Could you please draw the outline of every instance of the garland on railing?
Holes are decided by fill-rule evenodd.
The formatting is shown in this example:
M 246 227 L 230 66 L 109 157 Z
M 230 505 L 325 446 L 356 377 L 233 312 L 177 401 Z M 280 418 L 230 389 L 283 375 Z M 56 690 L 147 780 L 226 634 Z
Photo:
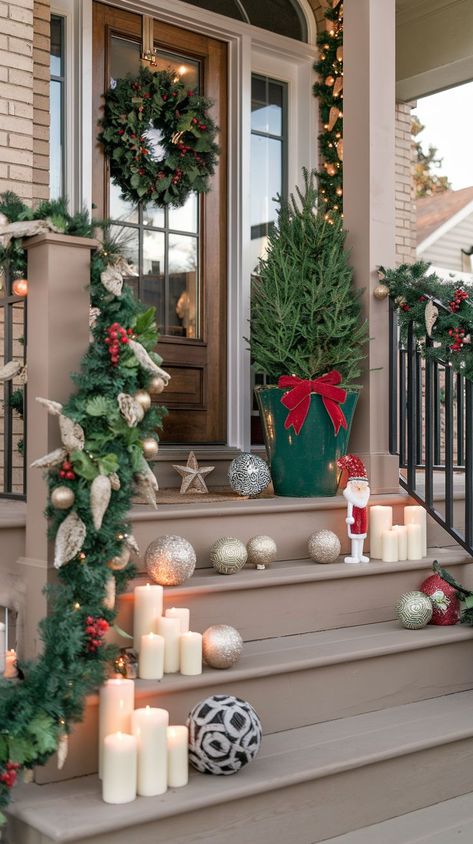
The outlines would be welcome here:
M 91 345 L 82 359 L 80 374 L 72 376 L 78 390 L 64 406 L 48 398 L 40 400 L 58 420 L 63 447 L 36 461 L 36 466 L 48 469 L 50 535 L 55 541 L 55 565 L 58 570 L 58 585 L 48 588 L 49 614 L 39 623 L 44 652 L 35 662 L 20 662 L 20 680 L 0 680 L 0 806 L 7 806 L 18 769 L 42 764 L 58 749 L 59 765 L 64 763 L 70 726 L 81 719 L 85 696 L 101 684 L 116 650 L 104 642 L 104 634 L 115 619 L 114 596 L 124 590 L 135 569 L 129 562 L 131 551 L 139 551 L 127 525 L 133 486 L 155 504 L 156 480 L 143 454 L 153 443 L 157 452 L 156 431 L 166 410 L 151 406 L 150 391 L 161 392 L 169 377 L 159 366 L 160 360 L 153 351 L 157 340 L 154 309 L 145 310 L 122 280 L 129 270 L 120 254 L 119 244 L 108 238 L 105 228 L 103 244 L 91 257 Z M 43 220 L 51 227 L 71 235 L 93 236 L 95 227 L 84 212 L 70 217 L 64 202 L 46 202 L 33 212 L 11 193 L 0 197 L 0 210 L 4 222 Z M 4 245 L 13 227 L 3 224 L 3 244 L 0 248 L 0 266 L 13 274 L 24 273 L 26 262 L 21 242 L 15 239 Z
M 401 341 L 406 342 L 409 325 L 412 325 L 417 346 L 424 356 L 445 363 L 450 363 L 454 370 L 469 378 L 473 378 L 473 288 L 452 279 L 442 280 L 437 275 L 428 273 L 429 264 L 420 261 L 410 265 L 404 264 L 394 269 L 386 270 L 380 266 L 378 273 L 381 281 L 387 288 L 398 313 Z M 426 344 L 426 336 L 432 340 L 432 344 Z

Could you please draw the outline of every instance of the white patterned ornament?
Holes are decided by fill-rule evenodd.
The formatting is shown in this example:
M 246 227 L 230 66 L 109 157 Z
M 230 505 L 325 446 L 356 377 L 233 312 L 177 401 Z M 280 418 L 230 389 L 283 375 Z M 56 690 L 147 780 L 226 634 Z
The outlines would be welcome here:
M 262 726 L 258 716 L 250 704 L 236 697 L 224 694 L 211 696 L 197 704 L 190 713 L 187 722 L 189 730 L 189 760 L 192 766 L 202 773 L 217 775 L 232 775 L 255 758 L 261 746 L 262 734 Z
M 402 595 L 396 606 L 396 614 L 402 626 L 408 629 L 420 629 L 426 626 L 430 622 L 433 612 L 433 607 L 430 598 L 422 592 L 418 591 L 412 591 Z
M 191 544 L 185 539 L 179 536 L 171 535 L 164 535 L 149 544 L 145 554 L 145 564 L 148 573 L 155 583 L 165 586 L 175 586 L 179 585 L 189 578 L 194 573 L 196 562 L 196 554 Z
M 312 533 L 308 541 L 308 551 L 311 558 L 314 562 L 325 564 L 332 563 L 339 557 L 341 549 L 341 545 L 340 541 L 335 533 L 329 530 L 324 529 Z
M 255 496 L 264 491 L 271 481 L 271 477 L 269 469 L 265 461 L 257 456 L 250 453 L 242 453 L 235 458 L 231 463 L 228 470 L 228 476 L 230 485 L 233 491 L 242 496 Z
M 235 573 L 242 569 L 246 562 L 248 557 L 246 548 L 243 542 L 237 538 L 229 537 L 221 537 L 212 546 L 210 550 L 210 560 L 214 568 L 221 574 L 230 575 Z

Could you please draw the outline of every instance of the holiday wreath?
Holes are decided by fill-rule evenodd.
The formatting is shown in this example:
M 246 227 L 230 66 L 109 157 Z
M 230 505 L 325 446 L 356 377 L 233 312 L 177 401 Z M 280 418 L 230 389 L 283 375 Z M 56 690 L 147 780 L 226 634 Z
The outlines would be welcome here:
M 153 72 L 143 67 L 137 77 L 114 80 L 105 95 L 104 115 L 100 123 L 102 128 L 98 138 L 110 163 L 111 176 L 120 188 L 124 198 L 132 202 L 147 201 L 162 207 L 168 205 L 183 206 L 190 192 L 208 192 L 209 178 L 214 172 L 218 151 L 215 141 L 217 129 L 208 112 L 211 102 L 189 88 L 170 71 Z

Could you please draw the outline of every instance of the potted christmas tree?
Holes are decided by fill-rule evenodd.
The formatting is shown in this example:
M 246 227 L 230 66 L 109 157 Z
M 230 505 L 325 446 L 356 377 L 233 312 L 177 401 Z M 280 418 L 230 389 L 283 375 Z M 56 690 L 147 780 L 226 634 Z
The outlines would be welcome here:
M 345 248 L 345 234 L 340 219 L 330 220 L 317 209 L 316 174 L 303 170 L 304 184 L 287 202 L 278 197 L 279 208 L 277 224 L 269 237 L 267 255 L 260 263 L 252 286 L 250 349 L 255 370 L 266 375 L 268 385 L 256 389 L 265 442 L 276 494 L 286 496 L 335 496 L 338 482 L 336 462 L 347 450 L 352 420 L 358 397 L 358 384 L 367 336 L 367 323 L 362 319 L 359 298 L 352 285 L 352 273 Z

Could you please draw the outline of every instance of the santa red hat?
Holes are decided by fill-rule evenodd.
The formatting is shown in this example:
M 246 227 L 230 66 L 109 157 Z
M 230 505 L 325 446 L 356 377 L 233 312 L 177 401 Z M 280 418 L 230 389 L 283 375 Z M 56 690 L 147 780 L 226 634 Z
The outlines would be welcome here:
M 360 458 L 352 454 L 348 454 L 337 460 L 337 466 L 341 471 L 345 470 L 348 474 L 348 481 L 360 480 L 368 482 L 368 479 L 366 469 Z

